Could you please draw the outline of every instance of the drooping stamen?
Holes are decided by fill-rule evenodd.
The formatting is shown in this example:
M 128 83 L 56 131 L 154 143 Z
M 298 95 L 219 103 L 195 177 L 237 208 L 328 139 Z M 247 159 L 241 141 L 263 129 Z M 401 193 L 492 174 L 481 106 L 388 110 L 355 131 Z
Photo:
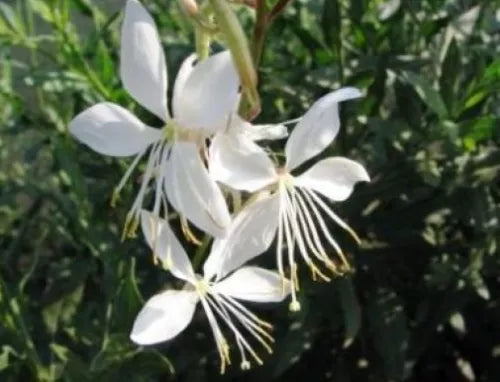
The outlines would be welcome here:
M 281 201 L 281 196 L 280 198 L 279 208 L 278 225 L 277 239 L 276 250 L 276 258 L 277 268 L 282 280 L 282 284 L 283 294 L 285 291 L 286 279 L 284 275 L 283 264 L 282 250 L 283 244 L 283 226 L 284 212 Z
M 290 304 L 290 310 L 295 311 L 300 310 L 300 304 L 297 299 L 296 293 L 299 287 L 298 284 L 298 280 L 296 276 L 296 266 L 294 258 L 294 242 L 295 238 L 292 235 L 292 230 L 289 222 L 288 215 L 286 211 L 286 202 L 285 198 L 283 194 L 287 192 L 285 187 L 280 184 L 279 196 L 280 198 L 280 204 L 284 210 L 282 215 L 285 234 L 285 238 L 287 247 L 288 259 L 290 270 L 291 278 L 290 276 L 291 288 L 292 301 Z
M 336 272 L 336 265 L 328 256 L 326 251 L 322 244 L 313 220 L 305 202 L 299 192 L 294 189 L 292 193 L 292 197 L 297 204 L 297 209 L 299 213 L 299 220 L 305 233 L 306 239 L 312 252 L 321 261 L 330 269 L 335 273 L 341 274 L 340 272 Z
M 185 216 L 184 215 L 180 215 L 181 228 L 182 232 L 188 241 L 189 241 L 198 246 L 202 245 L 202 241 L 196 237 L 196 236 L 192 231 L 189 226 L 188 222 Z
M 358 245 L 361 244 L 361 240 L 354 230 L 343 221 L 339 216 L 334 213 L 326 203 L 311 190 L 304 188 L 305 191 L 312 196 L 312 197 L 321 208 L 327 213 L 329 217 L 337 223 L 337 224 L 351 235 L 357 243 Z
M 269 354 L 272 354 L 272 350 L 271 346 L 274 342 L 274 338 L 261 326 L 257 323 L 263 320 L 253 321 L 247 316 L 238 309 L 236 304 L 234 304 L 235 300 L 227 296 L 216 294 L 212 295 L 218 304 L 227 312 L 226 308 L 235 316 L 240 323 L 256 340 L 260 342 L 263 347 L 267 350 Z
M 161 142 L 156 142 L 153 146 L 147 162 L 146 171 L 144 172 L 142 182 L 139 191 L 135 200 L 131 208 L 128 212 L 124 228 L 122 235 L 122 241 L 127 237 L 134 237 L 137 229 L 139 225 L 140 211 L 142 207 L 145 194 L 149 183 L 152 177 L 155 166 L 154 165 L 157 159 L 158 151 L 161 146 Z
M 229 347 L 226 340 L 222 333 L 213 313 L 209 305 L 206 300 L 206 297 L 200 296 L 200 300 L 207 316 L 207 318 L 211 327 L 214 338 L 216 345 L 220 358 L 221 365 L 220 366 L 220 373 L 224 375 L 226 366 L 231 364 L 230 358 Z
M 291 222 L 293 231 L 294 231 L 296 240 L 297 240 L 299 250 L 304 260 L 311 270 L 313 274 L 313 279 L 317 274 L 326 281 L 330 281 L 330 279 L 323 274 L 316 266 L 311 259 L 308 253 L 308 249 L 306 247 L 301 229 L 300 229 L 298 220 L 300 220 L 299 215 L 297 209 L 297 205 L 292 202 L 288 193 L 285 193 L 285 199 L 287 204 L 287 208 L 289 215 L 289 221 Z
M 223 306 L 218 305 L 216 301 L 212 300 L 213 296 L 207 294 L 207 301 L 215 310 L 224 321 L 233 333 L 237 341 L 241 346 L 238 345 L 241 355 L 243 362 L 249 362 L 246 359 L 245 354 L 243 349 L 246 349 L 253 357 L 258 364 L 262 366 L 263 362 L 239 331 L 232 322 L 230 317 L 227 311 Z
M 314 202 L 306 191 L 302 189 L 298 188 L 299 192 L 300 190 L 306 201 L 316 218 L 319 224 L 322 233 L 330 244 L 336 251 L 341 260 L 344 265 L 345 271 L 351 268 L 343 252 L 338 244 L 331 234 L 323 218 L 319 212 Z M 335 269 L 332 269 L 333 272 L 338 272 L 336 266 Z
M 139 162 L 145 154 L 147 152 L 148 148 L 147 148 L 143 150 L 138 154 L 137 154 L 133 161 L 127 169 L 125 173 L 122 177 L 118 185 L 114 188 L 113 193 L 111 200 L 111 205 L 112 207 L 116 207 L 117 201 L 118 203 L 120 193 L 123 188 L 130 177 L 134 170 L 137 166 Z

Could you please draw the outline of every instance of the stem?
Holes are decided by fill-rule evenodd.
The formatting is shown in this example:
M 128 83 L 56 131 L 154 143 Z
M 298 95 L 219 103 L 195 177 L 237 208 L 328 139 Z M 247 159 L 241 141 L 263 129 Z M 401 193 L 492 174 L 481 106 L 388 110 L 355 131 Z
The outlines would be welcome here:
M 263 51 L 266 35 L 268 30 L 275 19 L 286 7 L 293 0 L 279 0 L 271 10 L 271 11 L 267 13 L 266 0 L 257 0 L 256 7 L 256 22 L 254 27 L 252 45 L 252 53 L 256 68 L 260 62 Z
M 291 3 L 292 0 L 279 0 L 276 5 L 275 5 L 271 11 L 269 16 L 270 22 L 274 21 L 275 18 L 285 9 L 287 5 Z
M 253 32 L 252 45 L 252 49 L 251 49 L 255 67 L 258 67 L 262 56 L 266 34 L 270 23 L 265 0 L 257 0 L 256 17 L 256 21 Z
M 27 33 L 30 39 L 36 36 L 34 22 L 34 17 L 32 7 L 25 4 L 23 6 L 26 19 Z M 39 63 L 37 54 L 38 48 L 36 40 L 32 39 L 33 43 L 29 44 L 28 48 L 30 53 L 30 58 L 31 70 L 35 71 Z M 40 88 L 37 87 L 35 91 L 39 106 L 43 111 L 45 102 L 43 93 Z
M 205 59 L 209 56 L 210 46 L 210 37 L 206 31 L 204 31 L 201 27 L 197 26 L 195 28 L 195 33 L 196 53 L 199 61 L 201 61 Z
M 257 89 L 257 76 L 249 46 L 245 33 L 235 14 L 226 0 L 210 0 L 209 2 L 215 15 L 217 24 L 224 37 L 231 52 L 232 58 L 238 72 L 243 90 L 244 100 L 248 105 L 248 115 L 256 115 L 260 110 L 260 98 Z

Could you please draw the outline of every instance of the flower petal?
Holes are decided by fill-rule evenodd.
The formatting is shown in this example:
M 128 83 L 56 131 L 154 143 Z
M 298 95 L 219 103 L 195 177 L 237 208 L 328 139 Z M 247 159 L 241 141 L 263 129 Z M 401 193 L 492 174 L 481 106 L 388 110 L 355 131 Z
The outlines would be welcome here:
M 145 149 L 152 143 L 160 138 L 161 134 L 160 130 L 152 128 L 147 126 L 125 109 L 118 105 L 111 103 L 100 103 L 89 108 L 78 115 L 69 123 L 69 131 L 76 139 L 85 144 L 97 152 L 106 155 L 121 157 L 130 156 L 136 154 Z
M 218 278 L 224 277 L 228 273 L 239 267 L 251 259 L 261 254 L 267 250 L 271 244 L 276 234 L 278 224 L 279 202 L 278 194 L 257 201 L 251 204 L 240 212 L 233 221 L 225 238 L 215 240 L 210 254 L 204 265 L 204 278 L 211 279 L 214 275 Z
M 240 134 L 250 139 L 255 141 L 262 140 L 276 140 L 284 138 L 288 136 L 288 131 L 285 125 L 279 124 L 267 124 L 255 125 L 247 121 L 242 118 L 235 112 L 231 117 L 231 123 L 229 128 L 229 132 L 233 134 Z
M 318 154 L 326 148 L 334 139 L 339 131 L 340 123 L 338 109 L 338 102 L 356 98 L 363 96 L 357 88 L 346 87 L 330 93 L 324 96 L 314 103 L 298 123 L 291 133 L 287 142 L 285 150 L 287 158 L 286 167 L 288 170 L 292 170 L 307 160 Z
M 181 90 L 176 94 L 173 103 L 175 119 L 184 127 L 206 129 L 212 132 L 216 130 L 225 128 L 229 116 L 233 110 L 238 99 L 239 78 L 233 64 L 229 50 L 211 56 L 195 65 Z
M 348 198 L 352 192 L 355 184 L 360 181 L 370 181 L 370 177 L 364 167 L 357 162 L 343 157 L 331 157 L 318 162 L 303 174 L 293 179 L 296 185 L 314 190 L 335 201 L 342 201 Z
M 200 229 L 216 237 L 224 236 L 231 220 L 225 200 L 215 181 L 210 177 L 203 163 L 197 148 L 193 143 L 180 142 L 173 144 L 168 164 L 168 174 L 166 178 L 165 185 L 168 199 L 177 211 L 184 216 Z
M 274 182 L 277 176 L 274 165 L 264 150 L 251 140 L 241 135 L 235 134 L 217 134 L 212 141 L 209 154 L 209 170 L 212 178 L 225 184 L 235 189 L 252 192 L 262 188 Z
M 180 106 L 179 103 L 182 98 L 182 94 L 185 85 L 193 70 L 197 58 L 196 54 L 190 54 L 182 63 L 177 74 L 175 81 L 172 99 L 172 107 L 175 115 L 177 114 L 176 110 L 179 110 Z
M 136 0 L 127 0 L 121 36 L 120 71 L 122 81 L 125 88 L 136 101 L 163 120 L 168 119 L 167 98 L 167 68 L 163 50 L 155 23 L 148 11 Z
M 236 271 L 225 279 L 212 286 L 214 292 L 242 300 L 257 302 L 280 302 L 284 300 L 290 292 L 290 284 L 287 279 L 282 279 L 279 274 L 262 268 L 249 266 L 241 268 Z
M 195 274 L 188 256 L 169 226 L 167 221 L 158 217 L 147 211 L 143 210 L 141 213 L 141 220 L 142 230 L 148 244 L 154 252 L 154 255 L 161 259 L 171 273 L 178 278 L 194 283 L 196 280 Z
M 133 327 L 130 337 L 132 341 L 140 345 L 150 345 L 169 340 L 175 337 L 186 328 L 192 319 L 198 299 L 196 292 L 190 291 L 184 291 L 168 290 L 164 292 L 156 295 L 149 299 L 136 318 Z

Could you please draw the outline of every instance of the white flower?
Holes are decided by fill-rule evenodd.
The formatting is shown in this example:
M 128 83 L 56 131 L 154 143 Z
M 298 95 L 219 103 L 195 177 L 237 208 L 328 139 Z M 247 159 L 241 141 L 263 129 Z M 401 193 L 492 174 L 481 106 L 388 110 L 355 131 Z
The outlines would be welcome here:
M 269 140 L 278 140 L 287 137 L 288 133 L 286 126 L 282 124 L 253 124 L 245 120 L 238 115 L 236 110 L 231 116 L 227 129 L 222 134 L 241 135 L 252 141 Z
M 220 247 L 229 240 L 216 241 L 204 267 L 204 276 L 196 275 L 186 253 L 166 222 L 144 211 L 142 217 L 143 232 L 149 244 L 159 258 L 163 261 L 174 276 L 186 282 L 185 287 L 181 290 L 167 290 L 150 298 L 136 318 L 130 337 L 136 344 L 149 345 L 172 339 L 185 329 L 192 320 L 197 303 L 201 303 L 211 327 L 221 362 L 221 374 L 230 362 L 230 349 L 221 328 L 220 321 L 233 333 L 241 356 L 241 367 L 245 369 L 250 367 L 249 355 L 259 364 L 263 364 L 261 359 L 243 333 L 257 341 L 270 353 L 273 339 L 269 332 L 272 325 L 260 319 L 237 300 L 266 303 L 283 301 L 289 291 L 289 283 L 274 272 L 257 267 L 247 266 L 234 271 L 239 264 L 234 261 L 224 268 L 227 273 L 235 271 L 225 278 L 216 277 L 215 269 L 209 264 L 220 264 Z M 240 255 L 235 253 L 236 258 Z
M 137 0 L 127 0 L 121 39 L 121 77 L 124 87 L 136 101 L 164 121 L 163 129 L 158 129 L 147 126 L 126 110 L 118 105 L 106 102 L 98 104 L 82 112 L 70 124 L 69 130 L 77 139 L 99 153 L 119 157 L 137 155 L 116 189 L 115 196 L 119 193 L 142 157 L 149 152 L 149 157 L 139 191 L 129 213 L 125 231 L 136 231 L 148 184 L 155 179 L 155 188 L 153 212 L 158 216 L 162 206 L 166 208 L 165 192 L 169 201 L 177 211 L 200 229 L 214 236 L 222 236 L 231 221 L 224 198 L 216 183 L 211 179 L 200 155 L 205 150 L 205 138 L 226 127 L 231 113 L 238 98 L 239 80 L 228 51 L 216 54 L 195 65 L 195 56 L 191 56 L 184 61 L 176 78 L 171 103 L 172 117 L 169 113 L 167 95 L 167 66 L 154 20 Z
M 338 275 L 349 269 L 349 265 L 339 246 L 328 229 L 324 214 L 347 231 L 359 242 L 357 235 L 342 219 L 338 217 L 319 195 L 326 197 L 333 201 L 343 201 L 349 197 L 357 181 L 369 181 L 369 176 L 361 164 L 343 157 L 332 157 L 319 161 L 301 175 L 295 176 L 291 172 L 302 164 L 320 153 L 333 141 L 339 130 L 340 124 L 338 109 L 338 102 L 360 97 L 361 93 L 356 88 L 342 88 L 323 97 L 314 104 L 300 120 L 290 135 L 285 148 L 286 162 L 283 167 L 277 167 L 260 146 L 240 135 L 217 135 L 210 146 L 210 174 L 217 180 L 235 189 L 253 192 L 263 189 L 270 191 L 268 196 L 252 204 L 236 218 L 246 220 L 240 226 L 250 226 L 245 230 L 261 230 L 262 239 L 257 246 L 243 248 L 243 256 L 238 257 L 238 262 L 243 262 L 265 251 L 277 233 L 277 247 L 276 254 L 278 271 L 283 277 L 285 264 L 289 268 L 292 291 L 291 309 L 298 310 L 300 306 L 296 298 L 295 292 L 298 288 L 297 269 L 295 254 L 295 247 L 313 273 L 313 277 L 319 276 L 326 280 L 330 280 L 317 265 L 318 261 Z M 339 266 L 327 254 L 328 247 L 333 248 L 342 262 Z M 233 252 L 226 253 L 221 257 L 231 257 Z M 218 271 L 225 273 L 223 264 Z M 286 242 L 286 254 L 283 248 Z

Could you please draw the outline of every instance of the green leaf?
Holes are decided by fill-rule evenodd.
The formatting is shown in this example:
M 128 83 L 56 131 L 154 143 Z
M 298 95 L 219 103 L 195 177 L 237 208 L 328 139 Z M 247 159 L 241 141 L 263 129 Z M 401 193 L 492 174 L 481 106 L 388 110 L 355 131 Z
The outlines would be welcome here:
M 112 334 L 107 340 L 103 348 L 93 359 L 90 366 L 90 369 L 97 372 L 105 370 L 115 364 L 118 364 L 134 357 L 138 351 L 137 347 L 131 342 L 128 336 L 122 333 L 118 333 L 116 334 Z
M 438 91 L 434 89 L 430 83 L 424 78 L 418 74 L 410 71 L 406 71 L 402 73 L 402 78 L 411 85 L 412 85 L 415 91 L 426 105 L 438 115 L 441 119 L 445 119 L 448 115 L 448 111 L 445 104 L 442 99 Z
M 369 297 L 366 311 L 372 340 L 376 350 L 382 359 L 386 376 L 391 380 L 403 380 L 407 374 L 406 358 L 406 354 L 408 347 L 409 334 L 407 326 L 407 321 L 401 301 L 394 292 L 389 290 L 379 289 L 375 293 L 371 293 Z
M 351 278 L 346 277 L 341 279 L 337 280 L 336 284 L 339 295 L 344 318 L 345 334 L 343 346 L 345 349 L 351 345 L 360 329 L 361 325 L 361 310 Z
M 339 4 L 339 0 L 325 0 L 323 8 L 322 16 L 321 21 L 321 25 L 325 39 L 329 44 L 335 45 L 336 48 L 340 48 L 340 21 L 341 17 Z
M 2 348 L 0 355 L 0 371 L 2 371 L 8 368 L 9 367 L 9 363 L 11 356 L 19 357 L 19 355 L 11 346 L 7 345 L 3 345 Z
M 51 334 L 55 334 L 59 326 L 60 322 L 64 322 L 68 323 L 76 312 L 83 296 L 83 285 L 80 286 L 70 293 L 69 293 L 59 300 L 46 307 L 42 312 L 42 316 L 48 330 Z
M 10 5 L 0 2 L 0 15 L 4 20 L 8 24 L 12 30 L 21 35 L 17 37 L 21 37 L 25 35 L 25 30 L 23 22 L 19 16 Z
M 40 0 L 29 0 L 30 4 L 30 5 L 37 15 L 39 16 L 46 21 L 50 23 L 54 22 L 53 21 L 53 15 L 50 7 L 47 3 L 46 1 Z

